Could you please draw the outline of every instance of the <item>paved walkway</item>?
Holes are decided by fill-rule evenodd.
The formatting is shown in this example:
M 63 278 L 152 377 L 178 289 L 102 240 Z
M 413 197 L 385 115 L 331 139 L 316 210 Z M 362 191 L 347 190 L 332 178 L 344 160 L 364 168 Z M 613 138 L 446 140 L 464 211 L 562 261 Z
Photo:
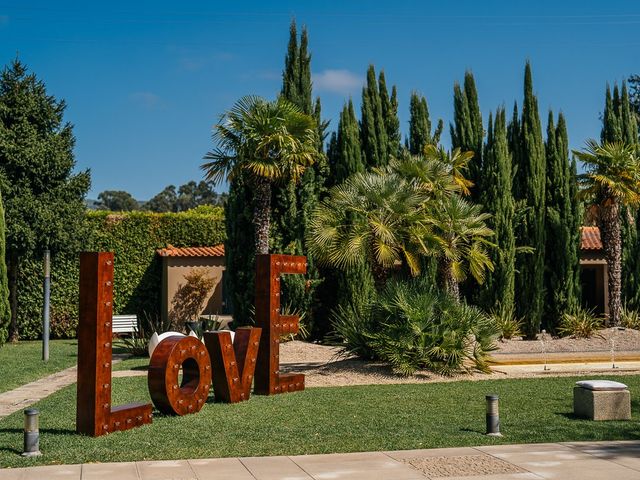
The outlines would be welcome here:
M 0 394 L 0 419 L 13 413 L 28 407 L 33 404 L 63 388 L 77 382 L 77 365 L 61 371 L 60 371 L 17 388 Z M 113 355 L 113 364 L 115 364 L 128 356 L 126 355 Z M 113 376 L 128 376 L 126 374 Z
M 541 479 L 582 480 L 598 479 L 640 480 L 640 441 L 621 442 L 533 444 L 440 449 L 295 456 L 210 459 L 50 466 L 0 470 L 0 480 L 104 480 L 116 478 L 120 480 L 371 480 L 473 480 Z
M 0 394 L 0 418 L 2 418 L 27 407 L 63 388 L 76 382 L 77 378 L 77 365 L 69 368 L 11 390 Z

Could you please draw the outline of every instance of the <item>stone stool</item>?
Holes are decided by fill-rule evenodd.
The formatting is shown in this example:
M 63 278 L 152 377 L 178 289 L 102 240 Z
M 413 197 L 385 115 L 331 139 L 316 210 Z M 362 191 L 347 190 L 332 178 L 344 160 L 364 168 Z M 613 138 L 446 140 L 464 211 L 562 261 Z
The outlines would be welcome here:
M 630 393 L 625 384 L 613 381 L 605 380 L 587 380 L 576 382 L 574 389 L 574 415 L 581 417 L 585 417 L 592 420 L 631 420 L 631 410 Z

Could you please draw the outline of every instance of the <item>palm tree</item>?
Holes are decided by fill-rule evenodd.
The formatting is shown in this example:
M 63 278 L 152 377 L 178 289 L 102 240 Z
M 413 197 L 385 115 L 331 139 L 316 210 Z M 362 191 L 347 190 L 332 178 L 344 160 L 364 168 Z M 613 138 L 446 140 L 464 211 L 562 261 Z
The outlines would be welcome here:
M 371 172 L 354 174 L 343 183 L 332 188 L 328 197 L 317 206 L 311 219 L 308 239 L 310 252 L 322 264 L 343 268 L 355 265 L 363 257 L 370 262 L 377 289 L 382 290 L 392 268 L 404 261 L 413 275 L 420 271 L 419 257 L 424 250 L 421 244 L 423 231 L 425 194 L 413 183 L 409 183 L 390 169 Z
M 427 200 L 432 200 L 439 197 L 453 194 L 461 191 L 461 185 L 454 178 L 451 167 L 441 159 L 440 155 L 413 155 L 404 151 L 399 157 L 391 162 L 391 170 L 407 181 L 412 183 L 427 196 Z M 426 145 L 425 151 L 433 152 L 430 147 L 436 148 L 430 145 Z
M 455 148 L 451 152 L 447 152 L 442 146 L 437 147 L 428 143 L 424 149 L 424 155 L 425 159 L 438 161 L 447 168 L 453 182 L 458 188 L 461 194 L 467 196 L 471 194 L 470 187 L 474 186 L 473 182 L 465 177 L 464 173 L 468 169 L 468 165 L 474 156 L 474 152 L 470 151 L 463 151 L 459 148 Z
M 487 239 L 493 235 L 493 231 L 484 223 L 491 215 L 487 213 L 482 213 L 481 206 L 467 201 L 458 195 L 451 196 L 439 198 L 430 210 L 426 223 L 430 226 L 431 237 L 431 243 L 436 243 L 437 247 L 436 254 L 439 261 L 439 272 L 442 285 L 456 300 L 460 300 L 459 283 L 466 278 L 468 270 L 478 283 L 483 283 L 486 270 L 493 271 L 493 265 L 485 248 L 495 246 Z
M 242 98 L 227 112 L 222 115 L 219 122 L 214 126 L 213 139 L 216 148 L 203 158 L 210 161 L 200 166 L 206 173 L 206 178 L 215 184 L 225 180 L 231 181 L 238 176 L 245 174 L 253 185 L 255 198 L 254 217 L 256 254 L 269 254 L 269 241 L 271 186 L 273 182 L 298 181 L 306 168 L 314 163 L 318 155 L 316 122 L 312 117 L 305 114 L 295 105 L 283 98 L 271 102 L 256 96 L 247 96 Z
M 619 142 L 606 142 L 599 144 L 594 140 L 588 140 L 584 151 L 573 151 L 577 158 L 583 162 L 586 172 L 578 176 L 579 183 L 581 187 L 580 196 L 591 202 L 598 210 L 598 222 L 608 268 L 609 300 L 609 317 L 612 325 L 618 325 L 620 321 L 621 309 L 621 252 L 622 248 L 620 212 L 621 206 L 632 206 L 640 203 L 640 160 L 636 153 L 637 146 Z

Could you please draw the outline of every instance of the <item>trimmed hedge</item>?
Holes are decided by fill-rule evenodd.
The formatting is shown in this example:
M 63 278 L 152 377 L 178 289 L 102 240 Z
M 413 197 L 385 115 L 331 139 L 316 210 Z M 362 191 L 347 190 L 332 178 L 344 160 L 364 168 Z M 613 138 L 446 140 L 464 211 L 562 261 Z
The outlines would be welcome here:
M 179 213 L 123 212 L 90 211 L 86 217 L 88 235 L 83 243 L 85 251 L 111 251 L 115 252 L 114 297 L 114 314 L 156 315 L 160 308 L 161 282 L 161 261 L 155 250 L 171 244 L 175 246 L 201 246 L 218 244 L 225 240 L 224 212 L 221 207 L 207 207 Z M 54 255 L 52 259 L 51 282 L 51 333 L 54 338 L 74 337 L 76 333 L 78 310 L 79 252 Z M 34 339 L 41 335 L 41 324 L 43 295 L 41 259 L 32 258 L 24 261 L 21 266 L 18 293 L 18 319 L 21 339 Z

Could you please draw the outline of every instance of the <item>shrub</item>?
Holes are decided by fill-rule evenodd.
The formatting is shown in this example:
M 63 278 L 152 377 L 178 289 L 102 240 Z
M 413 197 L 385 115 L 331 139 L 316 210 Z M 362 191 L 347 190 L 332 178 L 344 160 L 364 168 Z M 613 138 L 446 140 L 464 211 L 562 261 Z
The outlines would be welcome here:
M 344 352 L 368 359 L 379 359 L 388 363 L 400 374 L 409 375 L 422 368 L 444 375 L 475 370 L 488 371 L 488 353 L 495 349 L 494 341 L 499 331 L 491 318 L 475 307 L 458 302 L 446 293 L 435 290 L 427 279 L 421 278 L 405 282 L 392 281 L 374 304 L 361 307 L 339 307 L 332 317 L 335 333 Z
M 448 294 L 434 290 L 423 279 L 406 282 L 391 282 L 384 292 L 377 308 L 382 327 L 375 337 L 373 344 L 376 352 L 380 358 L 389 362 L 398 373 L 409 375 L 422 367 L 443 375 L 449 375 L 460 372 L 469 372 L 473 370 L 488 372 L 488 353 L 496 348 L 494 342 L 498 331 L 492 319 L 477 308 L 457 301 Z
M 590 338 L 598 329 L 602 327 L 603 319 L 595 314 L 593 309 L 589 310 L 584 308 L 578 307 L 573 312 L 565 313 L 562 317 L 558 333 L 563 336 L 572 336 L 578 338 Z
M 372 345 L 378 326 L 373 314 L 373 304 L 360 304 L 350 303 L 346 305 L 339 305 L 336 310 L 332 312 L 331 321 L 334 332 L 327 337 L 327 343 L 340 347 L 342 356 L 353 355 L 363 359 L 371 360 L 378 358 L 375 350 Z
M 498 330 L 498 335 L 501 340 L 508 339 L 512 339 L 523 335 L 522 329 L 524 324 L 523 319 L 515 317 L 515 307 L 508 308 L 501 305 L 499 307 L 492 311 L 490 315 Z
M 627 328 L 638 330 L 640 330 L 640 312 L 624 307 L 621 313 L 621 326 Z

